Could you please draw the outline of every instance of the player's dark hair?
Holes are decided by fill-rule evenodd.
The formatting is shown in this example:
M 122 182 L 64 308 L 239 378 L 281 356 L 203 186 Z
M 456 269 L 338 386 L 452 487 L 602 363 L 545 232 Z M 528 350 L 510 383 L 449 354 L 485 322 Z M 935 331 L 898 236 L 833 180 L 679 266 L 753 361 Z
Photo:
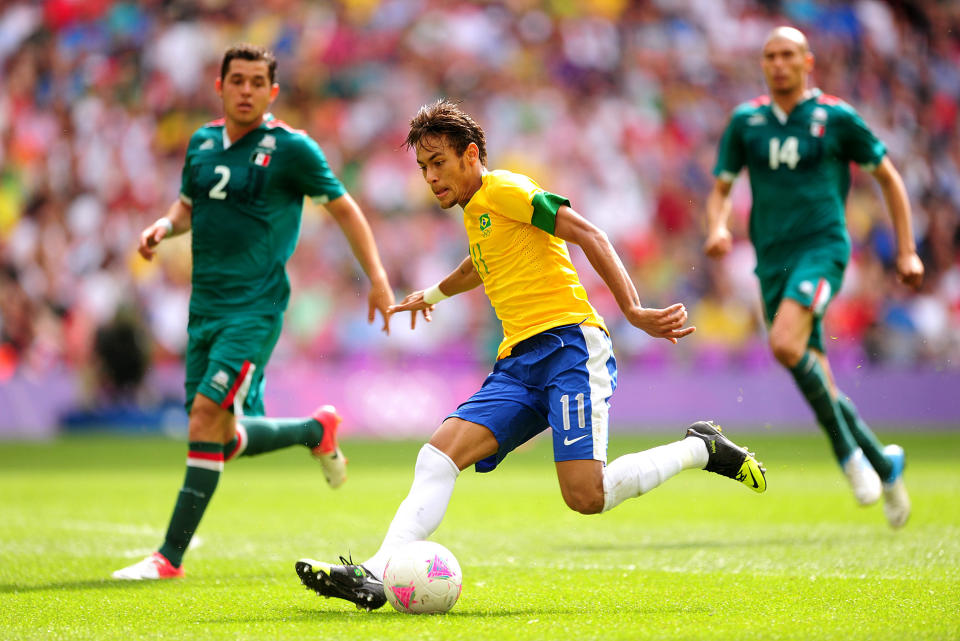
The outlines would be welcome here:
M 240 43 L 227 49 L 223 57 L 220 74 L 221 81 L 225 79 L 230 63 L 233 59 L 238 59 L 252 61 L 263 61 L 267 63 L 268 67 L 268 77 L 271 84 L 275 84 L 277 62 L 275 56 L 263 46 L 246 43 Z
M 406 148 L 415 148 L 418 143 L 425 138 L 436 137 L 444 139 L 453 148 L 457 155 L 462 155 L 471 142 L 478 146 L 480 163 L 486 165 L 485 133 L 472 117 L 461 110 L 457 104 L 447 99 L 441 99 L 434 103 L 422 106 L 410 123 L 410 130 L 405 142 Z

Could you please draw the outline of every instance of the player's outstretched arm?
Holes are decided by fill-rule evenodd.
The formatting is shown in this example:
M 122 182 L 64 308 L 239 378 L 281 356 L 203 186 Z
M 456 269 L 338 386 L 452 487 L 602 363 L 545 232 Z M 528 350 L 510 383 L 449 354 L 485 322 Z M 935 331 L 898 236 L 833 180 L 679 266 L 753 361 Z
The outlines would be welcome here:
M 325 207 L 340 227 L 348 241 L 354 254 L 371 283 L 371 287 L 368 297 L 368 322 L 372 323 L 375 319 L 376 310 L 379 310 L 383 318 L 383 331 L 389 335 L 390 306 L 395 302 L 385 270 L 382 265 L 374 238 L 369 225 L 358 204 L 349 194 L 345 193 L 338 198 L 327 203 Z
M 174 236 L 188 231 L 191 227 L 192 207 L 179 198 L 168 208 L 167 213 L 142 231 L 139 240 L 138 251 L 142 257 L 148 261 L 152 259 L 160 242 L 165 238 Z
M 695 331 L 695 327 L 684 327 L 688 318 L 684 306 L 678 303 L 663 309 L 644 308 L 639 301 L 639 295 L 622 262 L 605 233 L 567 206 L 561 206 L 557 212 L 555 232 L 556 236 L 581 247 L 594 269 L 607 285 L 628 321 L 633 325 L 655 337 L 664 338 L 674 343 Z
M 893 222 L 897 246 L 896 267 L 900 281 L 916 290 L 920 287 L 924 273 L 924 267 L 917 253 L 912 229 L 910 204 L 906 189 L 899 173 L 886 155 L 872 173 L 879 184 Z
M 707 223 L 707 236 L 703 248 L 704 253 L 710 258 L 720 258 L 727 254 L 732 247 L 732 236 L 729 230 L 728 222 L 732 206 L 730 194 L 732 183 L 721 179 L 716 179 L 713 187 L 707 199 L 706 205 Z
M 415 291 L 405 297 L 399 304 L 391 306 L 387 311 L 391 314 L 404 311 L 411 311 L 411 329 L 415 328 L 417 313 L 421 312 L 426 322 L 432 321 L 431 314 L 437 302 L 474 288 L 481 284 L 481 279 L 475 268 L 471 259 L 467 256 L 457 268 L 437 284 L 424 290 Z

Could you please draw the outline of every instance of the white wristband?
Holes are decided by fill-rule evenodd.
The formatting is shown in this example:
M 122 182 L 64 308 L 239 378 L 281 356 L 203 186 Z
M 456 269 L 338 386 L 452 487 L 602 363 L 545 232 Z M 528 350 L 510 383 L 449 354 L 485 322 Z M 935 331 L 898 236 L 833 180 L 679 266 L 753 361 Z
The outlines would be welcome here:
M 166 228 L 167 235 L 171 235 L 173 232 L 173 223 L 169 218 L 164 216 L 158 219 L 154 224 L 160 225 Z
M 439 283 L 438 283 L 424 290 L 423 299 L 425 303 L 432 305 L 450 297 L 446 295 L 440 290 Z

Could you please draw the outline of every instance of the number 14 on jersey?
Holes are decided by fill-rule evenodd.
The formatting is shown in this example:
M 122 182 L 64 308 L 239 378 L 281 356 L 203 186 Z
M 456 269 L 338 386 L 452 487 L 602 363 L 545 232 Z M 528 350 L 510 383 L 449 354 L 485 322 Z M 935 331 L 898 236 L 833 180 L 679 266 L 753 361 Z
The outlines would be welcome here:
M 789 136 L 782 141 L 778 138 L 771 138 L 769 142 L 769 165 L 771 169 L 775 170 L 779 168 L 782 163 L 792 170 L 795 169 L 800 159 L 798 138 L 794 136 Z

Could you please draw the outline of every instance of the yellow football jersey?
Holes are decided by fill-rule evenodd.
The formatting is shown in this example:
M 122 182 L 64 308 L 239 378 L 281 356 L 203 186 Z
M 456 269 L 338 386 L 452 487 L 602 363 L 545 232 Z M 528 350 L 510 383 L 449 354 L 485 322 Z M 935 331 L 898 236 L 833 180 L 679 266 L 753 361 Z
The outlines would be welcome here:
M 498 359 L 509 355 L 513 346 L 525 339 L 554 327 L 582 322 L 606 330 L 603 320 L 590 303 L 573 265 L 565 242 L 553 235 L 558 207 L 570 204 L 567 199 L 545 191 L 528 177 L 502 169 L 484 173 L 481 186 L 464 208 L 464 220 L 472 261 L 483 282 L 484 289 L 503 327 L 504 338 L 498 349 Z

